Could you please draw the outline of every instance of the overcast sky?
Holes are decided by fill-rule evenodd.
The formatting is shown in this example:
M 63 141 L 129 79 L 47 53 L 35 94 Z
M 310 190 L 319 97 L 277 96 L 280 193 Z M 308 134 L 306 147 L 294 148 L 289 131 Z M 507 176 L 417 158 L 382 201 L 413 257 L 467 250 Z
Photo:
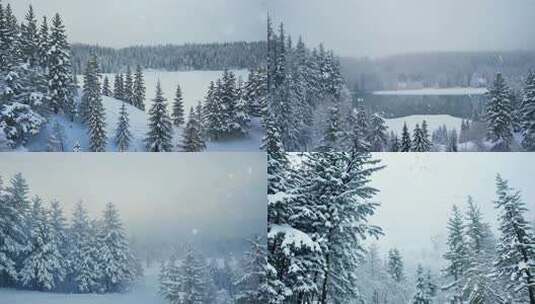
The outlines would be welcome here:
M 291 34 L 302 35 L 307 43 L 312 44 L 325 43 L 327 47 L 335 50 L 342 56 L 380 56 L 399 53 L 435 50 L 443 51 L 460 50 L 492 50 L 535 49 L 535 0 L 516 0 L 512 1 L 500 0 L 364 0 L 269 0 L 269 10 L 276 24 L 282 20 Z
M 400 247 L 406 257 L 416 256 L 424 248 L 430 249 L 432 245 L 431 238 L 440 235 L 445 236 L 447 223 L 453 203 L 465 208 L 467 195 L 472 195 L 474 200 L 481 208 L 487 222 L 491 222 L 496 229 L 496 213 L 493 202 L 496 197 L 495 177 L 498 172 L 509 181 L 510 186 L 522 191 L 522 196 L 530 211 L 528 220 L 535 221 L 535 189 L 533 185 L 535 170 L 535 153 L 429 153 L 425 154 L 403 153 L 383 153 L 377 155 L 387 167 L 377 173 L 373 178 L 373 185 L 381 191 L 375 198 L 382 204 L 371 221 L 383 227 L 385 235 L 378 243 L 383 251 L 393 247 Z
M 143 44 L 163 44 L 168 43 L 179 44 L 191 42 L 259 41 L 265 38 L 266 0 L 210 0 L 206 1 L 192 0 L 93 0 L 89 1 L 79 0 L 3 0 L 4 3 L 11 3 L 17 16 L 21 19 L 27 10 L 29 3 L 33 5 L 38 16 L 45 14 L 49 16 L 57 12 L 61 14 L 65 22 L 71 42 L 95 43 L 106 46 L 120 47 Z
M 1 174 L 5 183 L 17 172 L 21 172 L 29 184 L 32 196 L 37 194 L 48 202 L 53 199 L 58 199 L 64 206 L 69 217 L 76 201 L 83 200 L 92 216 L 100 216 L 106 202 L 113 202 L 119 210 L 123 220 L 130 232 L 141 238 L 149 236 L 155 238 L 168 236 L 177 239 L 190 236 L 196 232 L 198 236 L 210 239 L 217 238 L 238 238 L 249 237 L 254 234 L 264 234 L 267 214 L 266 207 L 266 173 L 265 156 L 261 153 L 134 153 L 126 154 L 104 153 L 2 153 L 0 160 Z

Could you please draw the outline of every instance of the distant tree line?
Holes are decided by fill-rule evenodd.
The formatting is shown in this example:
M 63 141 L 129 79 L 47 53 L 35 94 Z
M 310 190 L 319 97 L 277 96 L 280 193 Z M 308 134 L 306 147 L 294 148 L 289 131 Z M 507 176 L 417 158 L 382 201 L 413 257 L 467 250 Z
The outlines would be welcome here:
M 257 68 L 265 62 L 266 52 L 266 42 L 261 41 L 257 42 L 239 42 L 173 45 L 147 46 L 137 46 L 118 49 L 94 45 L 78 44 L 72 44 L 72 61 L 75 71 L 83 71 L 91 55 L 96 55 L 99 59 L 103 73 L 120 73 L 125 72 L 127 66 L 133 66 L 140 65 L 146 68 L 174 71 L 187 70 L 212 70 Z

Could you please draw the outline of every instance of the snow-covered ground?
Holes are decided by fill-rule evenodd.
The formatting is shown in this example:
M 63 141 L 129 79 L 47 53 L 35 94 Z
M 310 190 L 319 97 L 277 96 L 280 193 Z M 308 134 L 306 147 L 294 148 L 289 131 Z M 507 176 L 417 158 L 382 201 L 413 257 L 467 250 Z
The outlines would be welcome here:
M 428 130 L 430 134 L 436 129 L 441 126 L 445 125 L 449 130 L 456 129 L 458 133 L 460 130 L 462 119 L 458 118 L 448 115 L 412 115 L 403 117 L 390 119 L 385 119 L 385 122 L 388 127 L 388 131 L 393 131 L 400 136 L 402 132 L 403 124 L 406 123 L 408 128 L 411 135 L 416 124 L 418 124 L 421 126 L 422 121 L 425 119 L 428 125 Z
M 159 71 L 145 71 L 145 78 L 147 89 L 147 98 L 146 105 L 148 110 L 150 106 L 150 101 L 155 93 L 156 82 L 160 79 L 164 93 L 170 106 L 175 93 L 177 83 L 181 84 L 184 100 L 185 108 L 197 104 L 197 100 L 201 100 L 206 92 L 209 82 L 218 78 L 222 72 L 218 71 L 163 72 Z M 21 150 L 36 151 L 46 151 L 49 134 L 52 125 L 56 120 L 64 127 L 66 136 L 65 149 L 71 151 L 76 142 L 80 143 L 82 151 L 88 151 L 88 143 L 87 128 L 82 124 L 68 121 L 64 116 L 51 116 L 48 124 L 38 136 L 34 138 Z M 232 151 L 236 152 L 245 151 L 258 152 L 263 135 L 263 130 L 260 119 L 252 118 L 250 133 L 242 138 L 216 142 L 207 142 L 207 150 L 212 152 L 219 151 Z M 145 151 L 144 140 L 148 131 L 147 113 L 127 104 L 133 141 L 129 151 Z M 122 101 L 109 97 L 103 96 L 103 103 L 106 113 L 106 117 L 108 142 L 106 151 L 111 152 L 118 151 L 113 141 L 117 124 L 120 108 Z M 174 146 L 180 142 L 182 129 L 174 129 Z M 247 70 L 235 71 L 239 75 L 246 78 Z
M 0 303 L 19 304 L 111 304 L 166 304 L 165 300 L 158 295 L 158 267 L 145 270 L 145 275 L 132 286 L 131 290 L 123 293 L 103 294 L 66 294 L 43 292 L 0 288 Z
M 376 91 L 371 94 L 378 95 L 481 95 L 487 92 L 486 88 L 460 87 L 453 87 L 449 88 L 428 88 L 418 89 L 398 90 Z
M 180 84 L 182 91 L 184 106 L 188 114 L 190 106 L 196 106 L 198 101 L 204 101 L 210 82 L 215 81 L 222 76 L 223 71 L 171 71 L 149 70 L 143 71 L 146 89 L 146 99 L 145 104 L 148 110 L 155 95 L 156 83 L 160 81 L 164 95 L 170 106 L 175 96 L 177 85 Z M 241 77 L 246 82 L 248 75 L 248 70 L 230 70 L 235 73 L 237 77 Z M 103 74 L 109 78 L 112 91 L 115 74 Z M 79 80 L 83 81 L 83 76 L 79 75 Z

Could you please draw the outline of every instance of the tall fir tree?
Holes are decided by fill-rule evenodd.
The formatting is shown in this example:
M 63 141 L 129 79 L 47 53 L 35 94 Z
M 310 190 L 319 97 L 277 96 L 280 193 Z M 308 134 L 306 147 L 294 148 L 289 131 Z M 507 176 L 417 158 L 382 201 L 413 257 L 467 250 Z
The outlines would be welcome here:
M 27 13 L 25 17 L 25 22 L 21 26 L 21 33 L 20 38 L 21 50 L 23 61 L 27 63 L 32 67 L 36 66 L 39 62 L 39 37 L 37 21 L 35 17 L 34 11 L 32 6 L 30 5 Z
M 464 224 L 462 215 L 458 207 L 455 204 L 452 208 L 452 213 L 448 222 L 448 239 L 447 244 L 448 248 L 444 256 L 448 263 L 444 270 L 447 277 L 453 278 L 453 283 L 450 285 L 453 290 L 453 296 L 452 303 L 461 303 L 462 295 L 462 289 L 465 270 L 467 269 L 468 263 L 468 250 L 464 233 Z
M 92 56 L 87 64 L 86 68 L 82 100 L 81 109 L 85 121 L 88 127 L 89 145 L 90 150 L 94 152 L 105 152 L 107 141 L 105 115 L 105 111 L 102 102 L 100 83 L 100 73 L 96 55 Z
M 66 31 L 61 18 L 57 13 L 54 17 L 49 38 L 49 46 L 50 50 L 48 54 L 48 81 L 50 96 L 50 101 L 52 109 L 56 114 L 62 111 L 73 119 L 76 111 L 75 107 L 74 98 L 72 94 L 72 87 L 70 49 L 69 43 L 67 41 Z
M 389 250 L 388 255 L 388 272 L 392 278 L 393 279 L 397 282 L 400 282 L 404 280 L 404 266 L 402 258 L 400 251 L 396 248 Z
M 161 88 L 160 82 L 158 81 L 156 89 L 156 95 L 154 99 L 150 110 L 149 111 L 149 131 L 145 140 L 147 150 L 151 152 L 168 152 L 172 151 L 172 138 L 173 132 L 171 119 L 168 114 L 167 109 L 167 103 Z
M 145 99 L 146 89 L 144 81 L 143 71 L 141 66 L 137 64 L 136 69 L 134 76 L 133 91 L 133 105 L 139 109 L 145 111 Z
M 47 17 L 44 16 L 40 27 L 38 36 L 39 40 L 38 49 L 38 60 L 39 64 L 44 71 L 47 72 L 49 67 L 49 59 L 48 61 L 49 55 L 50 45 L 49 36 L 50 36 Z
M 412 143 L 409 131 L 406 123 L 404 123 L 402 131 L 401 144 L 400 151 L 403 152 L 409 152 L 411 151 Z
M 173 123 L 174 126 L 178 127 L 182 126 L 185 122 L 184 113 L 184 109 L 182 93 L 180 85 L 178 85 L 176 91 L 174 100 L 173 105 L 172 115 Z
M 123 102 L 120 109 L 119 118 L 116 129 L 115 136 L 115 143 L 119 152 L 124 152 L 129 150 L 130 144 L 132 140 L 132 135 L 130 131 L 130 126 L 128 112 L 125 103 Z
M 531 224 L 526 220 L 524 215 L 527 211 L 525 204 L 522 200 L 520 193 L 509 186 L 507 181 L 499 175 L 496 177 L 497 195 L 495 205 L 499 212 L 499 230 L 501 234 L 497 246 L 497 258 L 495 264 L 495 275 L 503 279 L 507 288 L 512 290 L 516 297 L 526 300 L 531 304 L 535 304 L 535 280 L 534 276 L 535 268 L 535 237 Z
M 125 97 L 124 90 L 124 79 L 122 74 L 117 74 L 115 75 L 114 84 L 114 88 L 113 97 L 116 99 L 120 100 L 124 100 L 124 95 Z
M 507 85 L 505 80 L 501 73 L 498 73 L 494 82 L 488 93 L 489 100 L 486 104 L 485 115 L 485 120 L 487 124 L 487 137 L 493 144 L 492 151 L 510 151 L 510 146 L 513 139 L 512 129 L 513 121 L 513 108 L 511 98 L 511 93 L 510 89 Z
M 127 66 L 127 68 L 126 73 L 124 77 L 123 94 L 123 100 L 129 104 L 134 106 L 134 91 L 133 93 L 134 85 L 134 81 L 132 73 L 130 66 Z
M 104 76 L 103 84 L 102 89 L 102 95 L 110 97 L 112 96 L 112 92 L 111 90 L 108 76 Z
M 535 151 L 535 72 L 530 71 L 525 82 L 525 85 L 522 92 L 522 99 L 520 121 L 521 119 L 521 130 L 523 138 L 522 145 L 526 150 L 531 152 Z
M 200 123 L 198 122 L 198 118 L 192 107 L 190 111 L 188 122 L 182 133 L 182 139 L 179 145 L 179 150 L 185 152 L 200 152 L 206 150 L 206 145 L 202 137 L 200 127 Z

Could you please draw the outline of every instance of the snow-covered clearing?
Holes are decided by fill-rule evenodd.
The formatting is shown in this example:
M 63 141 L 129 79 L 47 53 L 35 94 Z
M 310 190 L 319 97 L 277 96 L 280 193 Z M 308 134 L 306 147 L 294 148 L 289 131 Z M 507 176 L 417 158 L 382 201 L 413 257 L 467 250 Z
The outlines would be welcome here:
M 450 88 L 428 88 L 418 89 L 398 90 L 376 91 L 371 94 L 378 95 L 481 95 L 487 93 L 488 90 L 485 88 L 461 87 L 452 87 Z
M 416 124 L 422 125 L 421 124 L 424 119 L 427 121 L 429 133 L 441 126 L 445 125 L 449 130 L 456 129 L 458 133 L 460 130 L 462 119 L 448 115 L 413 115 L 404 117 L 389 119 L 385 119 L 386 124 L 390 130 L 399 135 L 401 135 L 403 124 L 406 123 L 410 133 L 412 134 L 412 132 Z
M 45 292 L 18 290 L 14 289 L 0 288 L 0 303 L 21 304 L 115 304 L 166 304 L 165 300 L 158 295 L 158 266 L 145 270 L 145 275 L 141 278 L 132 286 L 131 290 L 123 293 L 103 294 L 65 294 Z
M 164 95 L 170 107 L 175 96 L 177 85 L 180 84 L 182 91 L 184 106 L 188 114 L 190 106 L 196 106 L 198 101 L 203 101 L 211 81 L 215 81 L 222 76 L 223 71 L 171 71 L 149 70 L 143 70 L 146 89 L 146 99 L 145 104 L 147 109 L 149 108 L 155 95 L 157 82 L 160 81 Z M 237 77 L 241 77 L 243 81 L 247 80 L 248 74 L 248 70 L 231 70 Z M 113 83 L 115 74 L 103 74 L 109 78 L 111 88 L 113 91 Z M 79 78 L 81 82 L 84 78 L 80 76 Z

